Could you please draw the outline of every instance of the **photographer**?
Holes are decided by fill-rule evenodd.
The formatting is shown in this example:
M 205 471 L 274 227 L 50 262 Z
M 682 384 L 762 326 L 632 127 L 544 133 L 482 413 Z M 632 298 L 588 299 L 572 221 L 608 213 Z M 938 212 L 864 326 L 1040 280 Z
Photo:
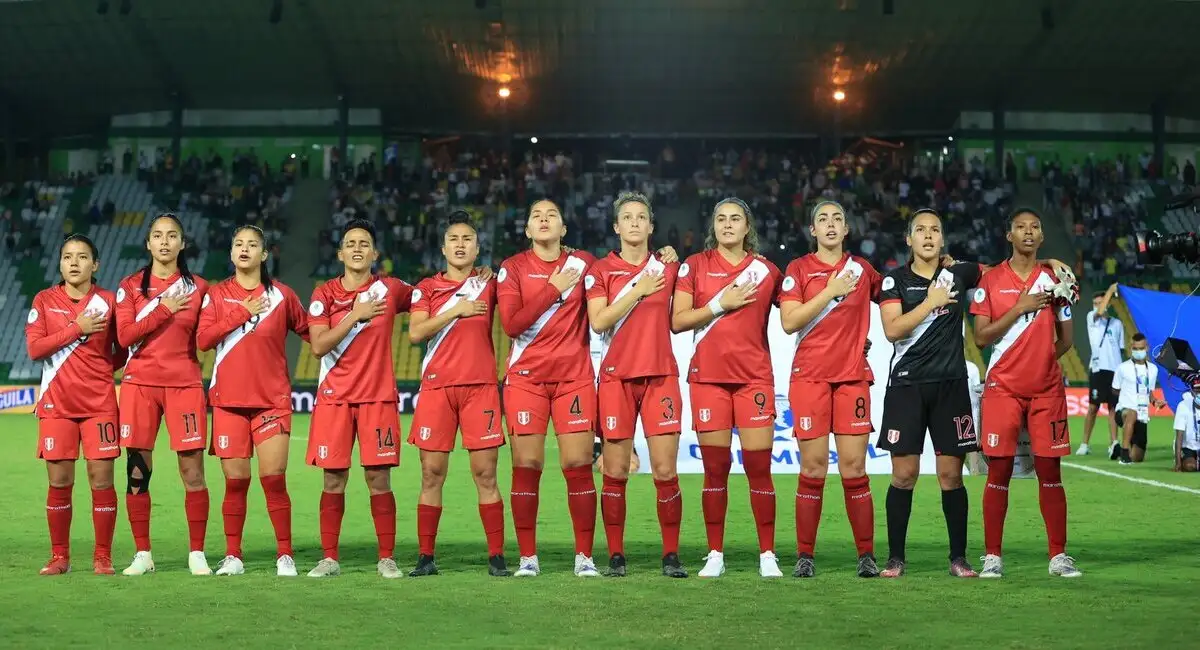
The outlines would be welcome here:
M 1175 409 L 1175 419 L 1174 423 L 1175 435 L 1175 456 L 1174 471 L 1191 472 L 1200 471 L 1198 459 L 1200 455 L 1200 391 L 1194 390 L 1184 393 L 1182 399 Z

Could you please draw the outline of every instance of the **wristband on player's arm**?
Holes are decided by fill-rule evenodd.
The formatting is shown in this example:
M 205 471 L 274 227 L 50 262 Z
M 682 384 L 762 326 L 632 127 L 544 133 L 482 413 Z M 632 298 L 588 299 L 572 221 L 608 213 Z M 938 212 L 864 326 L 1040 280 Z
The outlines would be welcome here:
M 720 302 L 721 294 L 718 294 L 707 303 L 707 306 L 711 311 L 715 317 L 722 315 L 726 311 Z

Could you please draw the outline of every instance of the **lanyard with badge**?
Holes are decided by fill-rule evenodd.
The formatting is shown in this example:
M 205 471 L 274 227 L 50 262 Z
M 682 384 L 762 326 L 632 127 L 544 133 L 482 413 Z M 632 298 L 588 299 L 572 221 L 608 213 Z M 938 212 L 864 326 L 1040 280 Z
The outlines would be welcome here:
M 1112 317 L 1106 317 L 1106 322 L 1105 329 L 1099 342 L 1092 351 L 1092 357 L 1090 365 L 1090 372 L 1097 372 L 1100 368 L 1100 352 L 1102 349 L 1112 323 Z M 1093 323 L 1095 318 L 1099 318 L 1100 316 L 1093 317 Z
M 1148 365 L 1144 375 L 1140 375 L 1137 369 L 1139 364 L 1134 363 L 1136 403 L 1137 417 L 1138 421 L 1148 423 L 1149 419 L 1150 385 L 1150 377 Z M 1142 388 L 1144 384 L 1145 388 L 1145 394 L 1143 395 Z

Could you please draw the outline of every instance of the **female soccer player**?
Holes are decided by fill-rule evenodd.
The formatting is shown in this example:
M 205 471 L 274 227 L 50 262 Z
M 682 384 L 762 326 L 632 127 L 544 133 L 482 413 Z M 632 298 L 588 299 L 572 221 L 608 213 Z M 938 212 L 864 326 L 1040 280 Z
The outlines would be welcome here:
M 225 495 L 222 509 L 226 542 L 226 556 L 219 564 L 215 575 L 239 575 L 243 573 L 242 542 L 251 472 L 250 459 L 257 450 L 260 479 L 277 542 L 277 576 L 297 576 L 291 541 L 291 502 L 285 485 L 292 412 L 290 379 L 285 351 L 287 331 L 307 336 L 307 317 L 299 300 L 292 289 L 271 278 L 265 265 L 268 256 L 262 231 L 255 226 L 243 226 L 234 233 L 231 254 L 235 275 L 211 287 L 203 300 L 197 337 L 201 350 L 217 349 L 208 395 L 213 407 L 212 435 L 210 453 L 220 458 L 225 480 Z
M 873 504 L 865 464 L 869 435 L 874 429 L 870 417 L 870 367 L 857 351 L 864 349 L 869 331 L 870 302 L 879 300 L 881 277 L 866 260 L 848 254 L 843 247 L 849 231 L 843 207 L 834 201 L 821 201 L 811 211 L 810 232 L 816 244 L 816 251 L 791 262 L 785 274 L 780 301 L 782 329 L 797 338 L 789 394 L 802 463 L 796 496 L 797 560 L 792 577 L 803 578 L 814 576 L 813 553 L 829 461 L 828 436 L 834 432 L 846 507 L 858 553 L 858 575 L 866 578 L 880 575 L 873 553 L 874 525 Z
M 92 495 L 92 515 L 95 537 L 93 568 L 96 574 L 112 575 L 111 547 L 117 512 L 117 499 L 113 484 L 113 461 L 120 453 L 117 437 L 117 401 L 112 379 L 117 358 L 113 294 L 92 283 L 100 261 L 95 245 L 84 235 L 75 234 L 65 238 L 60 255 L 61 283 L 36 294 L 25 330 L 30 359 L 43 362 L 40 396 L 35 411 L 39 421 L 38 457 L 46 460 L 49 482 L 46 507 L 51 541 L 51 561 L 39 572 L 43 575 L 64 574 L 70 570 L 69 548 L 75 464 L 82 443 Z
M 394 559 L 396 510 L 390 479 L 391 468 L 400 464 L 397 438 L 401 435 L 392 349 L 395 314 L 410 310 L 413 287 L 399 279 L 374 275 L 371 269 L 378 256 L 374 226 L 366 220 L 352 220 L 344 226 L 338 257 L 344 263 L 344 273 L 315 289 L 308 311 L 312 353 L 322 360 L 316 404 L 312 418 L 306 462 L 324 470 L 324 486 L 320 503 L 320 528 L 323 557 L 307 575 L 318 578 L 340 575 L 339 543 L 352 450 L 356 439 L 370 497 L 370 506 L 378 543 L 377 572 L 386 579 L 402 577 Z
M 591 328 L 602 336 L 603 347 L 598 385 L 599 417 L 603 439 L 603 486 L 601 492 L 602 515 L 610 554 L 609 576 L 625 576 L 626 566 L 623 546 L 626 506 L 625 497 L 637 418 L 641 418 L 647 441 L 658 500 L 658 515 L 663 542 L 662 571 L 667 577 L 685 578 L 688 574 L 679 561 L 678 552 L 682 501 L 676 470 L 681 424 L 679 410 L 682 406 L 677 368 L 670 337 L 671 299 L 679 265 L 665 264 L 647 248 L 655 224 L 649 199 L 640 193 L 622 193 L 614 203 L 614 230 L 621 239 L 621 249 L 594 263 L 584 280 Z
M 212 574 L 203 551 L 209 511 L 209 495 L 204 476 L 204 457 L 207 429 L 206 403 L 195 339 L 201 301 L 207 290 L 206 282 L 189 271 L 181 254 L 185 246 L 183 225 L 175 214 L 165 213 L 152 220 L 145 244 L 152 257 L 147 265 L 122 281 L 116 295 L 117 334 L 120 345 L 129 349 L 119 400 L 121 445 L 127 449 L 127 509 L 137 552 L 125 575 L 141 575 L 155 571 L 150 542 L 150 482 L 153 468 L 152 452 L 161 422 L 165 419 L 171 447 L 178 455 L 178 468 L 185 487 L 185 510 L 190 538 L 189 569 L 195 576 Z
M 771 454 L 774 438 L 775 405 L 773 373 L 767 339 L 767 321 L 779 287 L 779 271 L 774 265 L 757 254 L 757 233 L 751 212 L 743 201 L 731 197 L 715 205 L 704 251 L 688 258 L 678 271 L 671 323 L 673 332 L 694 331 L 694 350 L 688 373 L 693 422 L 699 440 L 704 468 L 703 509 L 710 552 L 699 577 L 719 577 L 725 570 L 723 554 L 724 529 L 728 500 L 727 485 L 731 464 L 732 428 L 738 429 L 760 549 L 760 576 L 782 577 L 774 550 L 776 500 L 771 473 Z
M 438 525 L 442 510 L 442 491 L 457 431 L 461 428 L 464 447 L 468 450 L 471 470 L 478 494 L 479 512 L 487 540 L 490 576 L 509 576 L 504 555 L 504 508 L 496 481 L 498 452 L 504 441 L 501 424 L 501 407 L 495 367 L 492 329 L 496 284 L 472 269 L 479 252 L 477 233 L 465 211 L 452 214 L 443 237 L 442 251 L 447 263 L 446 271 L 421 281 L 414 289 L 409 328 L 410 340 L 415 344 L 428 342 L 422 366 L 422 384 L 408 441 L 420 450 L 422 485 L 417 507 L 419 556 L 411 577 L 437 574 L 434 551 Z

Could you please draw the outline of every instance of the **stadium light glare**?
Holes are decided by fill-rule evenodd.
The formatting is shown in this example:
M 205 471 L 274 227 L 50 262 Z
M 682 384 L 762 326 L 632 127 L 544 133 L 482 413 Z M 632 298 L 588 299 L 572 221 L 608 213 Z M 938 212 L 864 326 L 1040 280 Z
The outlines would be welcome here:
M 846 99 L 846 95 L 844 91 L 840 89 L 834 91 L 833 98 L 835 102 L 842 102 Z
M 539 143 L 538 142 L 538 138 L 536 136 L 532 136 L 531 138 L 530 136 L 530 143 L 535 144 Z
M 954 141 L 954 137 L 952 136 L 948 136 L 948 140 L 949 142 L 953 142 Z
M 498 96 L 502 99 L 507 99 L 511 94 L 511 90 L 506 86 L 501 86 L 498 91 Z

